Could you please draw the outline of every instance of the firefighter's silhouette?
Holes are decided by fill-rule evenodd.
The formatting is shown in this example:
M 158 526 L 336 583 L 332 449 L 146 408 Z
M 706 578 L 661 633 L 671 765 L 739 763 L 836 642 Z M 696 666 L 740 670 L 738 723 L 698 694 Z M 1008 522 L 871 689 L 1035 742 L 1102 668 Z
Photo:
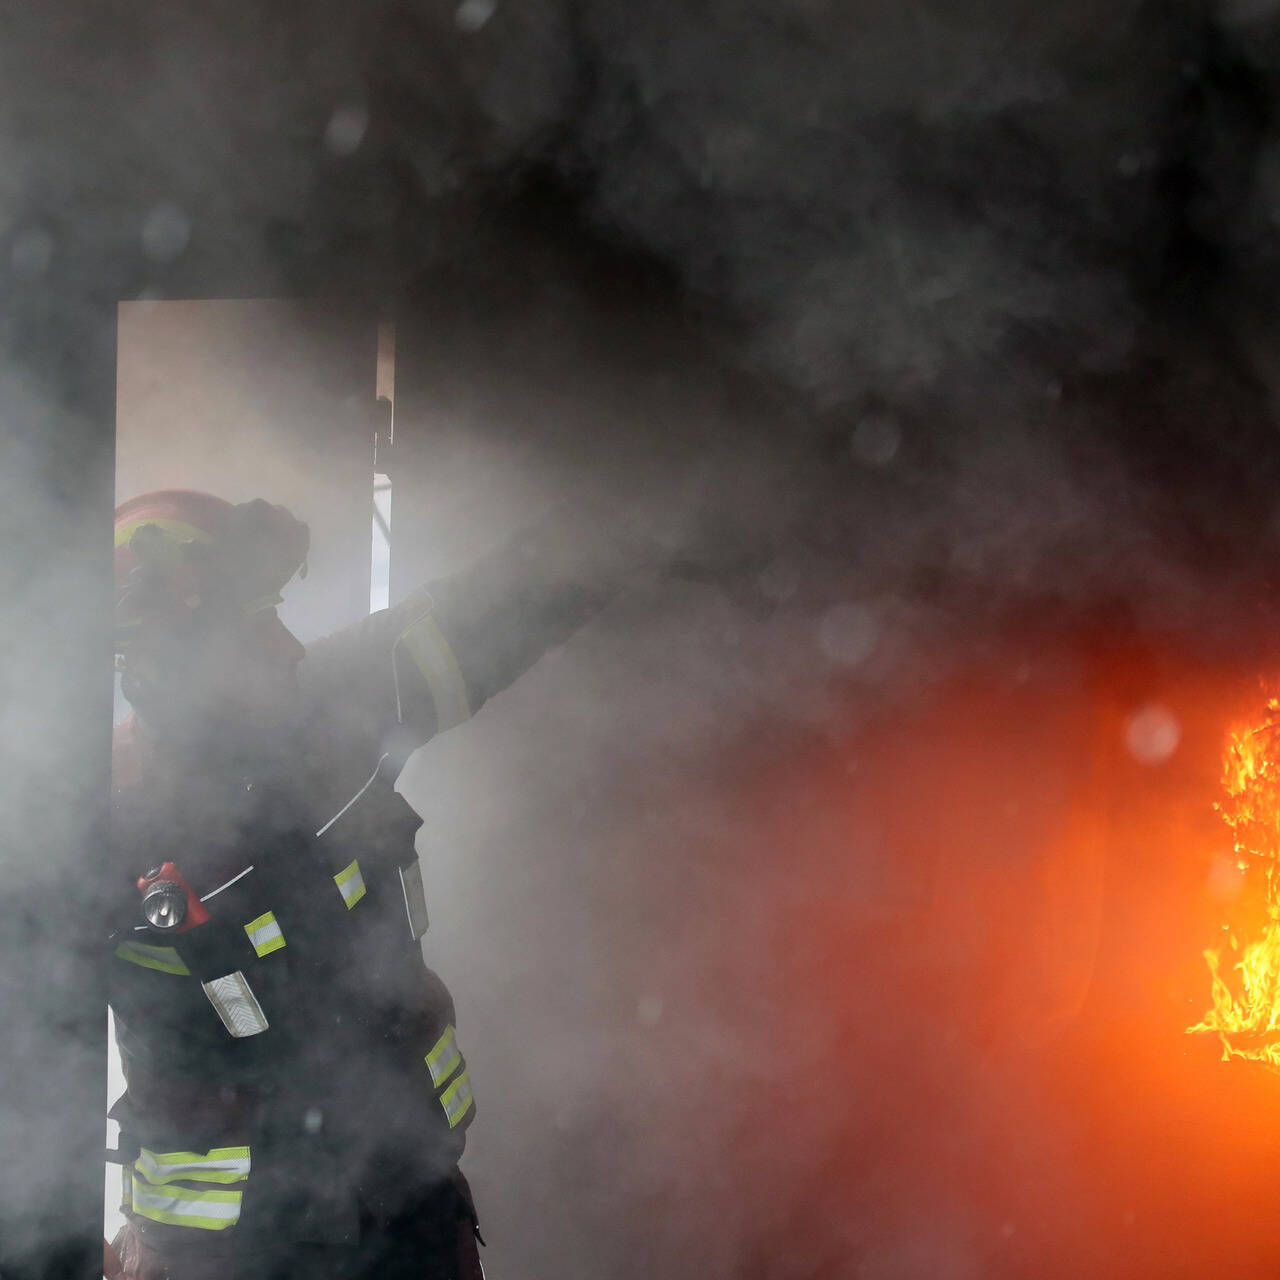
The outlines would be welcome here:
M 398 605 L 304 649 L 276 615 L 281 590 L 306 564 L 308 528 L 283 509 L 259 500 L 238 505 L 201 493 L 165 489 L 123 503 L 116 518 L 117 648 L 122 688 L 134 712 L 116 731 L 113 765 L 111 996 L 128 1089 L 116 1107 L 125 1227 L 114 1244 L 126 1274 L 139 1280 L 377 1275 L 466 1280 L 480 1275 L 476 1211 L 458 1165 L 477 1104 L 451 997 L 421 958 L 427 917 L 414 840 L 421 821 L 392 786 L 411 750 L 466 718 L 602 606 L 639 558 L 635 547 L 586 546 L 550 525 L 539 526 L 457 577 L 429 585 Z

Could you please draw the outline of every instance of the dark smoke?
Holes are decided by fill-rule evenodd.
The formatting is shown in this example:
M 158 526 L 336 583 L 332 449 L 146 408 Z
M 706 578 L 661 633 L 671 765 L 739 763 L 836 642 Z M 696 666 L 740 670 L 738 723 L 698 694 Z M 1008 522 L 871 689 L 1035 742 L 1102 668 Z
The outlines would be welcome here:
M 963 995 L 908 1009 L 924 972 L 987 975 L 982 927 L 931 946 L 908 934 L 927 890 L 868 791 L 849 817 L 829 797 L 873 765 L 883 722 L 919 713 L 953 674 L 975 661 L 1075 690 L 1074 656 L 1036 664 L 1022 633 L 1109 625 L 1216 656 L 1275 625 L 1277 294 L 1280 278 L 1279 6 L 1268 3 L 662 3 L 220 4 L 202 8 L 54 0 L 0 18 L 0 224 L 7 275 L 5 402 L 41 407 L 90 340 L 98 308 L 137 298 L 319 295 L 428 313 L 436 381 L 417 403 L 436 469 L 416 542 L 397 551 L 432 575 L 464 569 L 553 499 L 608 496 L 705 573 L 642 578 L 591 626 L 461 729 L 415 757 L 401 784 L 420 810 L 434 919 L 427 954 L 456 988 L 483 1109 L 468 1154 L 501 1275 L 938 1277 L 1046 1274 L 1068 1224 L 1096 1169 L 1078 1151 L 1080 1115 L 970 1026 Z M 32 694 L 14 697 L 6 734 L 14 772 L 63 757 Z M 14 529 L 74 508 L 58 477 L 77 461 L 55 450 L 46 489 L 3 485 Z M 1178 1264 L 1078 1246 L 1062 1274 L 1173 1275 Z M 66 585 L 6 564 L 13 594 L 33 611 Z M 834 901 L 859 960 L 856 980 L 831 977 L 849 958 L 825 909 Z M 17 689 L 35 686 L 33 657 L 14 655 Z M 3 442 L 17 475 L 29 445 L 14 431 Z M 991 1209 L 1017 1178 L 1036 1187 Z

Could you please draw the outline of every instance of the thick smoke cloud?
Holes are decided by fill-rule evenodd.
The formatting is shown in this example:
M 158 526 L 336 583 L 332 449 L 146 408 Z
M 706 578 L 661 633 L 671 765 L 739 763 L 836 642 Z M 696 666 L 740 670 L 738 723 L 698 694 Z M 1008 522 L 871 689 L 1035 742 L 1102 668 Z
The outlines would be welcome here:
M 968 10 L 927 4 L 908 6 L 704 6 L 695 23 L 675 5 L 660 23 L 640 24 L 625 7 L 593 6 L 584 22 L 602 62 L 579 141 L 596 183 L 599 218 L 678 260 L 694 287 L 741 307 L 756 324 L 755 349 L 797 384 L 829 398 L 861 394 L 879 378 L 908 388 L 929 384 L 956 366 L 994 372 L 992 362 L 1017 330 L 1067 339 L 1078 360 L 1112 361 L 1121 356 L 1138 318 L 1125 270 L 1114 261 L 1153 228 L 1152 190 L 1181 88 L 1178 61 L 1186 33 L 1130 4 L 1101 23 L 1084 5 L 1063 10 L 1016 4 Z
M 1003 1049 L 1007 1026 L 964 983 L 1065 1019 L 1081 1002 L 994 971 L 1000 894 L 970 902 L 976 924 L 923 936 L 938 884 L 964 896 L 891 822 L 893 723 L 922 724 L 955 671 L 984 661 L 1001 690 L 1030 687 L 1043 758 L 1079 728 L 1053 720 L 1053 695 L 1086 687 L 1080 656 L 1022 638 L 1028 614 L 1049 632 L 1108 621 L 1216 656 L 1273 621 L 1275 320 L 1280 174 L 1274 122 L 1280 11 L 1272 4 L 992 4 L 463 4 L 32 7 L 3 19 L 0 201 L 11 290 L 25 310 L 4 336 L 21 396 L 42 397 L 27 367 L 65 367 L 97 304 L 147 297 L 331 292 L 402 303 L 414 278 L 472 295 L 451 305 L 431 437 L 439 513 L 397 550 L 432 574 L 464 569 L 554 498 L 627 494 L 646 530 L 705 566 L 702 576 L 640 578 L 597 622 L 457 732 L 415 757 L 402 785 L 422 812 L 434 921 L 427 954 L 456 988 L 482 1102 L 469 1156 L 503 1274 L 952 1277 L 1043 1272 L 1076 1214 L 1104 1243 L 1071 1256 L 1075 1274 L 1175 1274 L 1161 1261 L 1116 1254 L 1130 1201 L 1108 1206 L 1065 1081 Z M 1030 826 L 966 851 L 1017 880 Z M 57 758 L 29 697 L 8 740 Z M 55 481 L 42 496 L 7 495 L 18 520 L 65 507 Z M 943 746 L 919 771 L 928 796 L 953 763 Z M 83 300 L 70 319 L 43 312 L 54 292 Z M 51 586 L 12 575 L 33 607 Z

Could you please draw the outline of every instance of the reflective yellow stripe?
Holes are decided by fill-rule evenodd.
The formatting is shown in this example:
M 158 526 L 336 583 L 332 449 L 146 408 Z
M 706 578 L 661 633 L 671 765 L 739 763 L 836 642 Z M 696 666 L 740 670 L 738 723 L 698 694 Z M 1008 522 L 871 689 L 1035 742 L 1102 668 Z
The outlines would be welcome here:
M 128 544 L 137 530 L 145 525 L 154 525 L 180 542 L 195 541 L 201 543 L 208 543 L 212 540 L 209 535 L 196 527 L 181 521 L 167 518 L 146 517 L 120 527 L 115 531 L 114 546 L 117 548 Z
M 244 929 L 258 956 L 263 957 L 279 949 L 283 948 L 286 944 L 282 931 L 271 910 L 244 925 Z
M 469 1071 L 463 1071 L 457 1078 L 440 1096 L 440 1101 L 451 1129 L 458 1125 L 475 1102 L 469 1079 Z
M 358 863 L 358 859 L 354 859 L 349 865 L 333 877 L 336 884 L 341 892 L 348 909 L 352 908 L 365 896 L 366 888 Z
M 203 1182 L 230 1183 L 247 1180 L 250 1170 L 250 1147 L 214 1148 L 202 1155 L 194 1152 L 173 1152 L 157 1153 L 143 1147 L 133 1166 L 151 1186 L 159 1186 L 180 1179 Z
M 190 972 L 173 947 L 155 946 L 126 940 L 118 946 L 115 952 L 116 957 L 134 964 L 157 971 L 186 977 Z
M 178 1186 L 156 1187 L 144 1182 L 135 1172 L 132 1178 L 132 1209 L 134 1213 L 159 1223 L 212 1230 L 221 1230 L 231 1226 L 240 1218 L 242 1191 L 194 1189 Z
M 444 1083 L 462 1061 L 461 1055 L 457 1045 L 454 1025 L 450 1024 L 424 1059 L 431 1075 L 434 1086 L 438 1087 Z
M 427 615 L 413 622 L 398 638 L 396 646 L 403 645 L 425 680 L 435 708 L 436 730 L 442 732 L 468 720 L 472 716 L 465 681 L 453 650 L 433 619 Z

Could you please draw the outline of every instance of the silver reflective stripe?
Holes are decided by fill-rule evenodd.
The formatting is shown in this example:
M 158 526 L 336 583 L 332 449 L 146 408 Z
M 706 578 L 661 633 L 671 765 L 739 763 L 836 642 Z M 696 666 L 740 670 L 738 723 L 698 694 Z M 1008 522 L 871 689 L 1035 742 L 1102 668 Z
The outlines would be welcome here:
M 316 832 L 316 837 L 320 838 L 358 801 L 376 780 L 382 764 L 389 756 L 390 752 L 384 752 L 379 758 L 373 772 L 368 779 L 348 802 Z
M 474 1101 L 468 1071 L 463 1071 L 457 1078 L 440 1096 L 440 1101 L 451 1129 L 458 1125 L 472 1106 Z
M 272 911 L 268 911 L 243 926 L 258 956 L 263 957 L 285 946 L 285 940 L 279 925 Z
M 208 901 L 236 883 L 255 869 L 252 863 L 235 876 L 221 885 L 201 896 L 199 900 L 203 903 Z
M 152 945 L 131 941 L 124 941 L 116 948 L 115 957 L 152 970 L 182 976 L 189 975 L 190 971 L 173 947 Z
M 235 972 L 202 984 L 203 989 L 231 1035 L 237 1038 L 252 1036 L 266 1030 L 269 1024 L 259 1004 L 242 972 Z
M 358 860 L 353 860 L 349 865 L 333 877 L 349 910 L 355 906 L 365 895 L 366 889 L 359 866 Z
M 157 1153 L 143 1147 L 133 1167 L 152 1185 L 157 1186 L 180 1179 L 204 1182 L 229 1183 L 244 1181 L 250 1173 L 250 1147 L 215 1148 L 202 1155 L 194 1152 L 169 1152 Z
M 420 863 L 416 860 L 399 871 L 411 935 L 415 941 L 421 938 L 428 930 L 428 917 Z
M 457 1045 L 455 1027 L 450 1024 L 424 1059 L 432 1078 L 433 1085 L 437 1088 L 445 1082 L 462 1061 L 461 1055 Z
M 465 680 L 453 651 L 437 624 L 428 614 L 413 622 L 399 637 L 395 645 L 403 646 L 424 678 L 434 704 L 437 732 L 442 732 L 468 720 L 471 713 Z
M 135 1173 L 132 1178 L 132 1209 L 134 1213 L 154 1221 L 171 1225 L 214 1230 L 220 1230 L 232 1226 L 240 1217 L 242 1193 L 238 1190 L 193 1189 L 179 1186 L 155 1187 L 146 1182 Z

